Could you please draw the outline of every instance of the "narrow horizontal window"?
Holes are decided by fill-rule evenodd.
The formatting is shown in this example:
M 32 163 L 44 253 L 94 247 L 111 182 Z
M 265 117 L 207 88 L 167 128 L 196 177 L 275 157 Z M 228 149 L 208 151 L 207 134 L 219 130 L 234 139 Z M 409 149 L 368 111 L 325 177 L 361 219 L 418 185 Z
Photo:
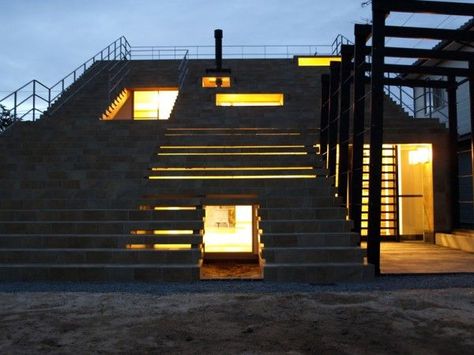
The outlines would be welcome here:
M 248 93 L 246 94 L 216 94 L 216 106 L 284 106 L 284 95 L 281 93 L 254 93 L 250 94 Z
M 339 62 L 341 61 L 341 57 L 337 56 L 314 56 L 310 57 L 298 57 L 298 66 L 330 66 L 330 61 L 335 61 Z

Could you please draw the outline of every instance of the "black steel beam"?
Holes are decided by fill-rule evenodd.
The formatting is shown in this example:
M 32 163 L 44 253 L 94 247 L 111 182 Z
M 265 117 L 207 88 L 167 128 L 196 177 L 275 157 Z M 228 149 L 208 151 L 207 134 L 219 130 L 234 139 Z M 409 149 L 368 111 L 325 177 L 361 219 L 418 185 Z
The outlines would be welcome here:
M 450 76 L 452 75 L 460 77 L 469 77 L 469 70 L 461 68 L 440 67 L 432 66 L 420 66 L 392 64 L 385 64 L 382 70 L 385 72 L 399 73 L 408 74 L 427 74 L 445 76 Z M 366 64 L 365 69 L 367 70 L 371 70 L 371 66 Z
M 469 61 L 469 88 L 470 116 L 471 138 L 471 166 L 473 193 L 472 197 L 474 202 L 474 60 Z
M 368 40 L 369 40 L 372 34 L 372 26 L 368 24 L 355 24 L 354 29 L 354 33 L 355 37 L 358 37 L 359 36 L 361 40 L 363 40 L 365 44 Z
M 367 259 L 369 263 L 373 264 L 376 276 L 380 274 L 380 251 L 381 229 L 381 190 L 382 168 L 383 131 L 384 95 L 384 56 L 385 34 L 385 18 L 386 12 L 373 6 L 372 13 L 373 22 L 372 31 L 372 47 L 371 100 L 370 105 L 371 109 L 370 128 L 370 159 L 369 182 L 368 234 L 367 239 Z M 380 2 L 377 0 L 373 4 Z
M 329 111 L 329 122 L 328 143 L 327 166 L 329 170 L 329 176 L 335 177 L 336 167 L 337 144 L 338 132 L 338 126 L 339 92 L 340 71 L 341 63 L 339 62 L 331 62 L 330 67 L 330 88 Z
M 352 172 L 350 182 L 350 201 L 349 216 L 353 223 L 353 231 L 360 234 L 361 228 L 362 185 L 363 171 L 363 152 L 365 125 L 365 86 L 364 79 L 365 73 L 364 68 L 366 55 L 365 50 L 367 38 L 366 35 L 367 25 L 356 25 L 355 28 L 354 68 L 352 116 L 353 116 L 352 151 Z
M 447 79 L 450 84 L 447 89 L 448 107 L 449 140 L 449 148 L 450 172 L 451 204 L 451 214 L 453 222 L 453 228 L 456 227 L 459 220 L 459 207 L 458 202 L 459 198 L 458 187 L 458 170 L 457 141 L 458 134 L 457 131 L 458 122 L 457 117 L 457 86 L 455 77 L 451 76 Z
M 432 80 L 412 79 L 394 78 L 390 78 L 384 77 L 384 85 L 399 86 L 403 86 L 415 88 L 416 87 L 420 87 L 443 88 L 447 88 L 449 84 L 448 81 L 442 80 L 436 81 L 438 80 Z M 369 84 L 371 81 L 371 77 L 365 77 L 365 81 Z
M 321 74 L 321 101 L 320 132 L 320 152 L 321 156 L 326 157 L 328 149 L 327 150 L 328 136 L 328 126 L 329 118 L 328 120 L 329 110 L 329 74 Z
M 385 12 L 399 12 L 420 13 L 433 14 L 467 16 L 473 16 L 474 12 L 474 4 L 462 2 L 444 2 L 432 1 L 410 0 L 399 0 L 393 1 L 377 0 L 373 0 L 373 5 L 375 9 Z
M 349 147 L 349 136 L 350 114 L 351 80 L 350 82 L 351 72 L 351 61 L 354 51 L 354 46 L 350 45 L 342 45 L 341 50 L 340 90 L 339 122 L 339 158 L 338 181 L 338 194 L 345 206 L 347 199 L 348 169 Z
M 385 47 L 385 57 L 408 58 L 433 59 L 437 59 L 457 61 L 467 61 L 474 58 L 474 52 L 446 50 L 419 49 L 411 48 Z
M 386 37 L 404 38 L 421 39 L 441 40 L 458 41 L 465 41 L 469 42 L 474 41 L 474 32 L 469 31 L 465 30 L 429 28 L 417 27 L 393 26 L 386 26 Z

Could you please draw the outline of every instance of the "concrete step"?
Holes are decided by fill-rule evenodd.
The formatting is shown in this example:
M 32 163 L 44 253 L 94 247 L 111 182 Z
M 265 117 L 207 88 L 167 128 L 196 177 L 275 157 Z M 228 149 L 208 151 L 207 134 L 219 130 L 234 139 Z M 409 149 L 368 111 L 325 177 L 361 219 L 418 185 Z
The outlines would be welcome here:
M 96 210 L 92 209 L 69 210 L 61 209 L 39 210 L 0 210 L 0 221 L 86 221 L 90 220 L 103 222 L 120 221 L 126 220 L 133 221 L 175 220 L 198 220 L 202 219 L 204 215 L 204 211 L 200 209 L 190 210 L 137 210 L 123 209 L 119 210 L 101 209 Z
M 261 241 L 265 246 L 270 248 L 275 247 L 354 247 L 360 242 L 360 237 L 358 234 L 349 232 L 349 233 L 326 232 L 314 233 L 269 233 L 264 230 L 261 236 Z
M 353 263 L 313 263 L 291 264 L 279 263 L 277 264 L 265 264 L 264 269 L 264 280 L 278 282 L 299 282 L 320 283 L 351 282 L 365 282 L 373 279 L 373 268 L 371 264 Z
M 109 248 L 116 249 L 125 248 L 130 244 L 143 244 L 147 245 L 158 244 L 184 244 L 197 245 L 202 244 L 203 239 L 201 234 L 162 234 L 158 235 L 150 234 L 137 235 L 123 234 L 5 234 L 0 236 L 0 248 L 7 249 L 23 249 L 64 248 Z
M 311 263 L 357 263 L 363 261 L 363 253 L 361 249 L 357 247 L 285 247 L 279 248 L 265 247 L 263 250 L 263 257 L 267 264 L 279 263 L 288 264 Z
M 107 264 L 71 264 L 67 265 L 47 264 L 4 264 L 0 265 L 0 281 L 91 281 L 103 281 L 126 282 L 140 281 L 145 282 L 190 282 L 199 280 L 200 274 L 200 263 L 189 264 Z
M 179 170 L 173 169 L 156 171 L 152 170 L 147 173 L 148 177 L 154 177 L 158 179 L 165 177 L 164 179 L 171 179 L 180 177 L 195 178 L 201 177 L 205 178 L 210 177 L 220 177 L 224 178 L 230 176 L 239 178 L 243 178 L 247 176 L 255 176 L 268 179 L 275 178 L 283 178 L 291 176 L 295 178 L 309 176 L 326 176 L 327 170 L 325 169 L 317 169 L 308 167 L 304 169 L 292 168 L 281 168 L 276 167 L 264 169 L 258 167 L 232 168 L 225 167 L 214 168 L 210 167 L 206 169 L 202 168 L 197 168 L 200 170 L 186 168 Z
M 287 219 L 344 219 L 346 215 L 346 209 L 342 207 L 327 207 L 325 208 L 259 208 L 258 213 L 262 220 Z
M 21 234 L 36 234 L 40 233 L 49 234 L 63 234 L 67 233 L 90 234 L 118 234 L 123 233 L 127 234 L 134 230 L 199 230 L 203 228 L 203 220 L 190 220 L 186 221 L 178 220 L 170 220 L 152 221 L 148 220 L 142 221 L 89 221 L 25 221 L 17 222 L 5 221 L 0 224 L 0 234 L 12 234 L 16 233 Z
M 351 222 L 343 219 L 330 220 L 326 219 L 319 220 L 315 219 L 300 219 L 296 220 L 292 219 L 287 219 L 285 220 L 262 220 L 259 222 L 259 226 L 263 231 L 263 233 L 322 233 L 324 232 L 328 233 L 335 232 L 350 232 L 351 228 Z
M 244 167 L 251 166 L 273 166 L 277 167 L 296 166 L 301 166 L 322 167 L 321 157 L 314 155 L 234 155 L 230 156 L 224 155 L 157 155 L 152 157 L 149 167 L 224 167 L 229 166 L 233 167 L 238 166 Z
M 195 248 L 184 250 L 124 249 L 108 249 L 94 248 L 72 249 L 61 248 L 37 249 L 10 249 L 0 249 L 0 264 L 37 264 L 97 264 L 103 263 L 114 264 L 154 264 L 152 263 L 174 264 L 197 263 L 202 256 L 201 248 Z

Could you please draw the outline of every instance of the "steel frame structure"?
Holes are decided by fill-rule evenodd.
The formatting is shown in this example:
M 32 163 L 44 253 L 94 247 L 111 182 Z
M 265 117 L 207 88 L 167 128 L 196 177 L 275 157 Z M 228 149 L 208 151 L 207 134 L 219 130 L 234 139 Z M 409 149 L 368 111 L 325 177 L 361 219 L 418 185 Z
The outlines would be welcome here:
M 372 0 L 373 25 L 355 25 L 355 44 L 341 46 L 341 63 L 331 63 L 330 75 L 323 75 L 321 121 L 321 150 L 325 155 L 330 176 L 335 176 L 336 146 L 339 144 L 338 195 L 349 208 L 349 216 L 353 221 L 353 231 L 360 233 L 361 227 L 362 181 L 362 165 L 364 138 L 366 133 L 365 124 L 365 99 L 369 95 L 371 113 L 369 126 L 370 162 L 369 189 L 370 187 L 368 232 L 367 241 L 367 261 L 374 265 L 376 274 L 380 273 L 382 147 L 383 143 L 384 85 L 393 85 L 411 87 L 445 88 L 448 92 L 449 132 L 450 141 L 449 150 L 451 174 L 450 178 L 453 220 L 457 221 L 458 184 L 457 179 L 457 120 L 456 91 L 459 84 L 455 77 L 466 77 L 469 82 L 471 137 L 471 162 L 474 176 L 474 98 L 474 53 L 448 50 L 385 47 L 385 39 L 390 37 L 405 38 L 427 38 L 439 40 L 474 42 L 474 32 L 459 29 L 455 30 L 393 26 L 386 26 L 386 19 L 391 12 L 430 13 L 458 16 L 474 16 L 474 4 L 432 1 L 408 0 L 387 1 L 383 0 Z M 468 69 L 430 66 L 385 64 L 385 57 L 400 58 L 421 58 L 460 61 L 468 63 Z M 399 74 L 424 74 L 445 76 L 448 80 L 422 80 L 405 78 Z M 349 165 L 349 119 L 352 106 L 352 161 Z M 386 73 L 399 73 L 396 78 L 385 77 Z M 366 95 L 366 84 L 370 84 L 370 94 Z M 371 55 L 371 63 L 366 62 L 366 55 Z M 367 46 L 367 41 L 372 37 L 372 46 Z M 350 95 L 353 84 L 352 105 Z M 337 104 L 339 113 L 334 109 Z M 370 76 L 366 77 L 366 72 L 370 72 Z

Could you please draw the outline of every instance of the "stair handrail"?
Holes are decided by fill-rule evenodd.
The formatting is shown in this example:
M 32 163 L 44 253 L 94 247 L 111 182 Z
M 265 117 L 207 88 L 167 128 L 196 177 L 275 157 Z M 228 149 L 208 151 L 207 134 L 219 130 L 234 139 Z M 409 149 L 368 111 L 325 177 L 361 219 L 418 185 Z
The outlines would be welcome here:
M 125 36 L 121 36 L 110 44 L 69 73 L 50 87 L 35 79 L 28 82 L 4 97 L 0 99 L 0 103 L 13 113 L 16 121 L 22 120 L 26 117 L 31 114 L 32 121 L 36 120 L 37 113 L 41 114 L 47 111 L 56 100 L 66 91 L 98 60 L 122 60 L 131 58 L 131 47 Z M 25 106 L 31 99 L 31 103 L 23 112 L 19 110 Z M 30 94 L 24 97 L 20 94 L 27 89 Z M 6 104 L 13 100 L 13 106 Z M 76 91 L 69 95 L 75 95 Z
M 188 72 L 188 56 L 189 52 L 187 49 L 178 67 L 178 83 L 179 89 L 181 89 L 184 83 L 185 78 Z
M 341 49 L 342 45 L 354 45 L 354 43 L 342 34 L 338 34 L 334 40 L 331 45 L 331 54 L 334 55 L 340 55 L 341 53 Z
M 108 71 L 108 102 L 110 102 L 114 96 L 115 97 L 119 90 L 118 89 L 122 83 L 126 80 L 130 71 L 129 63 L 129 59 L 127 58 L 121 61 L 117 61 Z M 115 69 L 115 74 L 114 72 Z

